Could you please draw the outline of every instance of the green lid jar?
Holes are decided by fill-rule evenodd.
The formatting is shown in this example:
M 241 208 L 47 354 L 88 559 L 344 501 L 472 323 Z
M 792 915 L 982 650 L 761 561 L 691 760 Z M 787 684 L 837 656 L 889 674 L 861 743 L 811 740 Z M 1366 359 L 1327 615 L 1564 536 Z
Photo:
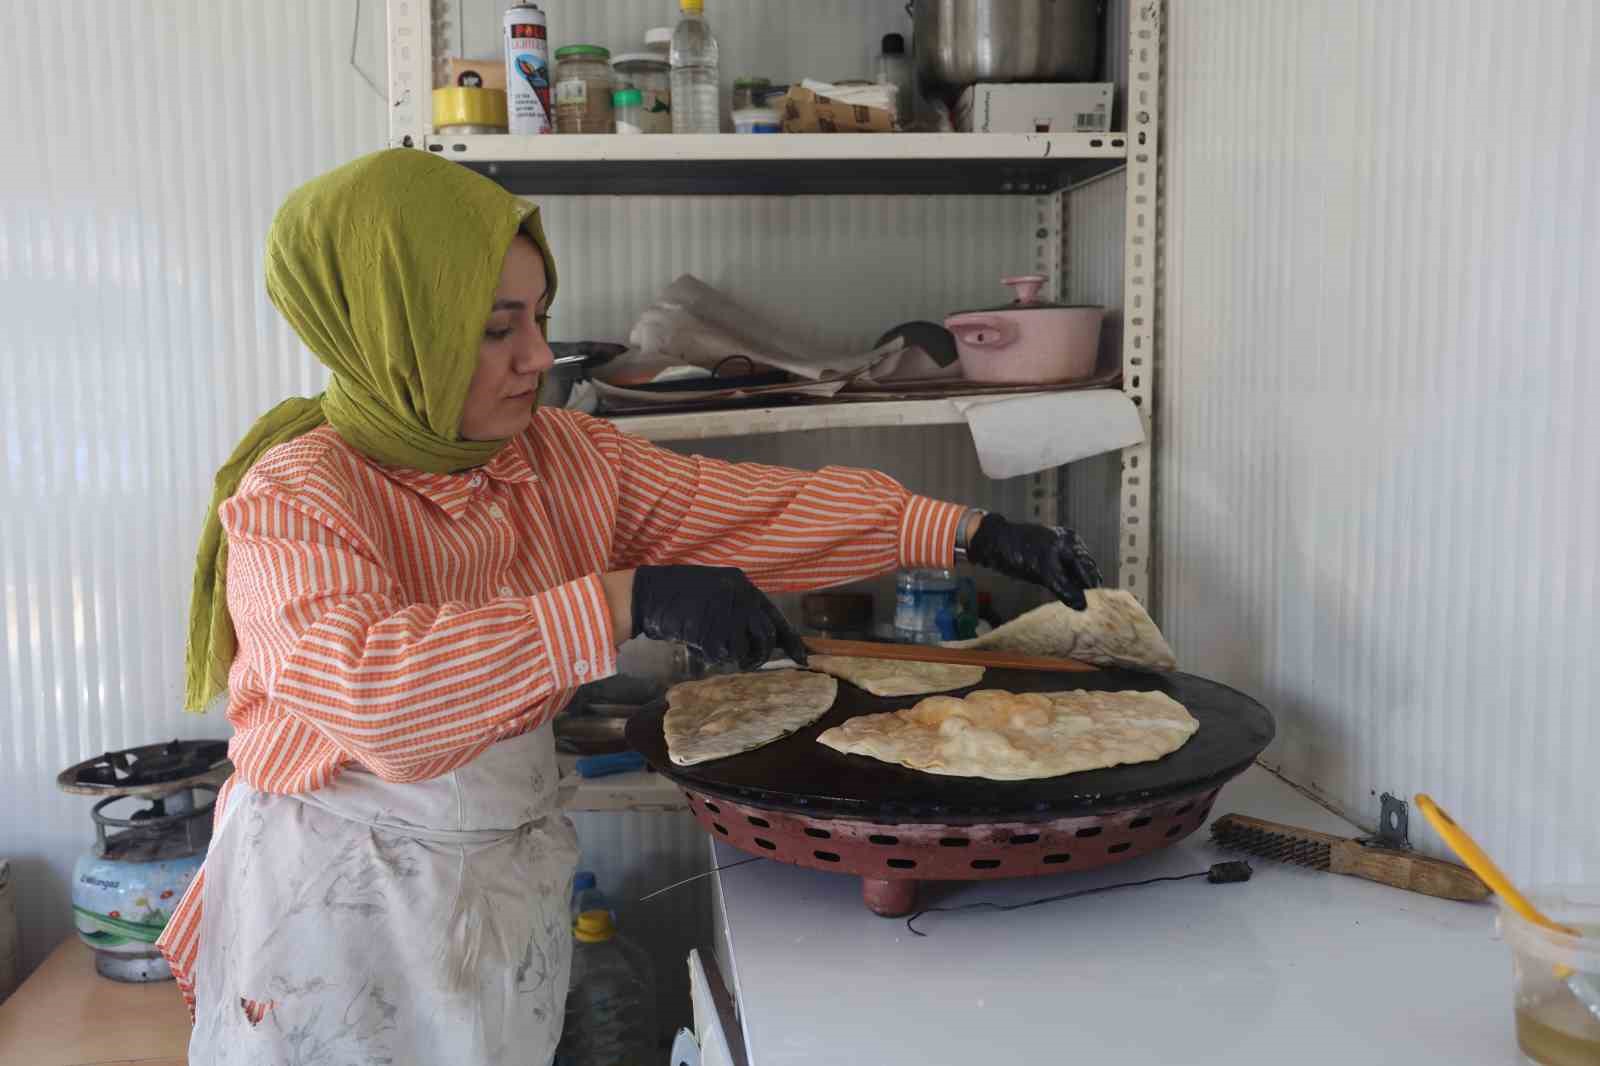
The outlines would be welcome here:
M 770 78 L 749 76 L 736 79 L 733 86 L 732 105 L 733 110 L 749 109 L 761 106 L 761 99 L 766 90 L 771 88 Z
M 555 49 L 556 71 L 553 89 L 556 132 L 562 134 L 608 134 L 613 132 L 612 75 L 609 49 L 591 44 L 574 44 Z

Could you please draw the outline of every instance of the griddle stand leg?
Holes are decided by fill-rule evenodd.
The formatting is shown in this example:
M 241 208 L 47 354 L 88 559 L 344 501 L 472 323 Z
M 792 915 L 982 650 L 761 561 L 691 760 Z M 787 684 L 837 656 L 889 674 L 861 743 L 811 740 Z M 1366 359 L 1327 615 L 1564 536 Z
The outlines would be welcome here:
M 888 880 L 863 877 L 861 881 L 863 901 L 870 910 L 882 917 L 895 918 L 902 917 L 912 912 L 915 906 L 917 891 L 917 881 L 913 879 L 896 879 Z

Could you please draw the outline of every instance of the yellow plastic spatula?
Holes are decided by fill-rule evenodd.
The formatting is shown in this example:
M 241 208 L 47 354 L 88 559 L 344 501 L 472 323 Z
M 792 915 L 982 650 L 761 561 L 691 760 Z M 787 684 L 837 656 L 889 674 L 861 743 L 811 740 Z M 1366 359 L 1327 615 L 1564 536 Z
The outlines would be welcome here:
M 1586 935 L 1580 930 L 1552 920 L 1531 903 L 1514 885 L 1473 839 L 1441 808 L 1427 794 L 1417 794 L 1413 799 L 1430 823 L 1464 863 L 1516 912 L 1528 921 L 1551 931 L 1577 937 Z M 1600 1021 L 1600 988 L 1594 979 L 1558 964 L 1554 968 L 1555 977 L 1565 981 L 1574 996 Z

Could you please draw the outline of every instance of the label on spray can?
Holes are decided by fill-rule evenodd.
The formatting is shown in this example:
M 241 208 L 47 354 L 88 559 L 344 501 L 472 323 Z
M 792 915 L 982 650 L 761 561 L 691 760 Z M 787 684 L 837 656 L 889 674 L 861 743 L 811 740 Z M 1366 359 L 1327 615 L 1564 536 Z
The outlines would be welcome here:
M 510 134 L 547 134 L 552 132 L 547 26 L 545 13 L 534 4 L 521 2 L 505 11 L 504 24 L 507 101 Z

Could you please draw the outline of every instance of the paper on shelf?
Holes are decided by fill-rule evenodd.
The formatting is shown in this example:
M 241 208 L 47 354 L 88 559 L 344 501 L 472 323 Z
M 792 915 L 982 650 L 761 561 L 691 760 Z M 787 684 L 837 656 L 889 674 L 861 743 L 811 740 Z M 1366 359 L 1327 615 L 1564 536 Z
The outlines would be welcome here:
M 984 475 L 996 479 L 1032 474 L 1071 462 L 1143 442 L 1146 436 L 1137 406 L 1118 388 L 989 399 L 951 399 L 967 420 Z
M 688 273 L 673 281 L 642 314 L 629 333 L 629 344 L 647 353 L 665 355 L 713 370 L 731 356 L 745 356 L 757 362 L 814 381 L 852 375 L 878 362 L 884 355 L 903 346 L 899 338 L 869 352 L 851 353 L 824 349 L 742 306 L 727 295 Z
M 799 86 L 791 86 L 783 101 L 784 133 L 889 133 L 896 129 L 892 86 L 858 86 L 838 87 L 808 80 Z

